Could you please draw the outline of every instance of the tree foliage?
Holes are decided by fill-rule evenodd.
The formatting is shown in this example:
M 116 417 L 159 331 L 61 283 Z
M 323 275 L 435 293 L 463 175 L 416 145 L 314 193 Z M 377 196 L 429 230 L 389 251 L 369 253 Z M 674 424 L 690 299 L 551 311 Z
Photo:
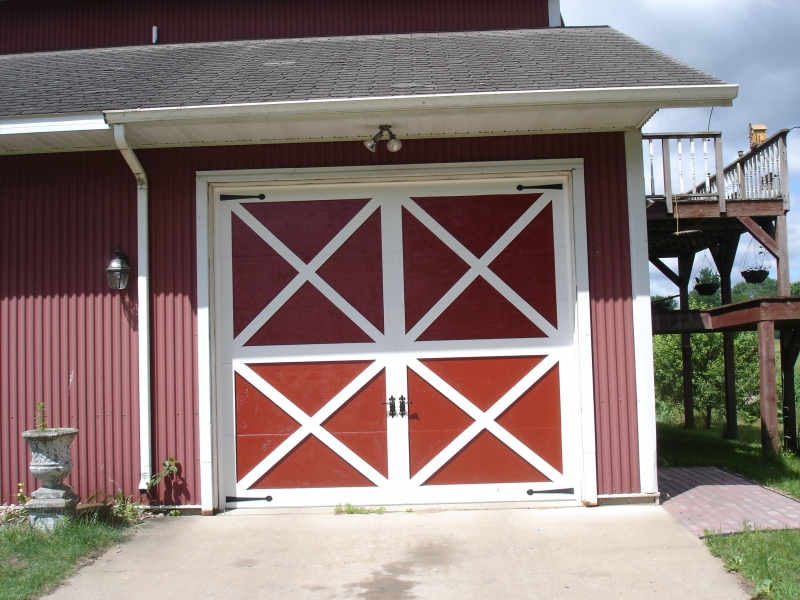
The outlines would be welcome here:
M 697 416 L 707 415 L 709 410 L 720 419 L 724 414 L 724 364 L 723 335 L 719 333 L 691 334 L 693 376 L 692 385 Z M 663 420 L 681 420 L 683 415 L 683 387 L 681 335 L 659 335 L 653 337 L 654 362 L 657 408 L 659 418 Z M 734 340 L 734 356 L 736 379 L 737 409 L 740 419 L 750 422 L 757 420 L 760 414 L 758 352 L 757 333 L 749 332 L 736 332 Z M 772 278 L 760 284 L 739 283 L 732 289 L 734 302 L 777 295 L 777 282 Z M 721 304 L 719 290 L 713 296 L 700 296 L 695 290 L 689 293 L 689 308 L 695 310 L 704 310 Z M 779 398 L 781 393 L 780 363 L 776 360 L 776 374 Z M 800 281 L 792 284 L 792 291 L 800 293 Z M 796 389 L 800 391 L 800 377 L 795 376 Z

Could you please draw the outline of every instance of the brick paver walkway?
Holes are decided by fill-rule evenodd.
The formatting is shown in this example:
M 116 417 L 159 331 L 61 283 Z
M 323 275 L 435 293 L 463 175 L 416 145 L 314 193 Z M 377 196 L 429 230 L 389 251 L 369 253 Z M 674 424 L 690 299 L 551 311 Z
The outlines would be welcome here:
M 663 468 L 658 471 L 659 486 L 661 493 L 661 502 L 665 509 L 686 527 L 691 532 L 701 538 L 706 530 L 716 533 L 729 533 L 742 531 L 745 519 L 752 527 L 760 529 L 800 529 L 800 503 L 750 482 L 738 476 L 714 467 L 697 467 L 693 468 Z

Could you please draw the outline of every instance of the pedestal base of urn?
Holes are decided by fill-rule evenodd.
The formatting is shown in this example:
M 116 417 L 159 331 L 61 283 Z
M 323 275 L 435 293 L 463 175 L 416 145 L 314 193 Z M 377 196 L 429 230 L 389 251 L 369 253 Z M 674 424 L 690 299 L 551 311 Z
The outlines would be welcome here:
M 42 487 L 31 494 L 31 500 L 25 504 L 31 524 L 41 530 L 52 531 L 58 523 L 66 518 L 76 516 L 76 509 L 80 499 L 73 491 L 72 486 L 60 485 L 52 488 Z

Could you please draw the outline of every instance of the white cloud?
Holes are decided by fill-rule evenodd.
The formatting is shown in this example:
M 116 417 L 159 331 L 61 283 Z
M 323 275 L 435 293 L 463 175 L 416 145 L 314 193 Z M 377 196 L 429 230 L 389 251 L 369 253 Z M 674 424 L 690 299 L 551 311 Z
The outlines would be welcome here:
M 725 162 L 733 161 L 738 150 L 748 149 L 748 123 L 764 123 L 771 131 L 800 125 L 800 36 L 800 3 L 796 0 L 622 0 L 603 2 L 588 0 L 562 0 L 561 7 L 565 23 L 570 26 L 589 25 L 609 25 L 692 66 L 739 86 L 739 97 L 731 108 L 715 108 L 710 129 L 723 132 Z M 788 213 L 791 279 L 800 281 L 800 129 L 789 135 L 789 161 L 794 210 Z M 706 131 L 710 109 L 671 109 L 659 112 L 645 127 L 645 131 Z M 673 295 L 676 288 L 651 265 L 651 290 L 652 294 Z M 743 235 L 734 271 L 734 283 L 741 280 L 738 267 L 750 237 Z

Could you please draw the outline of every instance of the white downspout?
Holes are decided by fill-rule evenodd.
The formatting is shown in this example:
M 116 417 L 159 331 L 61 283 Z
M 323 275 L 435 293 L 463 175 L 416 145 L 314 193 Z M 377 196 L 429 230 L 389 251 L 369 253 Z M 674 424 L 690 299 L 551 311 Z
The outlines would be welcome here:
M 128 144 L 124 124 L 114 124 L 114 136 L 116 144 L 137 180 L 137 238 L 138 272 L 137 280 L 138 288 L 138 339 L 140 462 L 141 479 L 138 486 L 140 491 L 144 492 L 152 475 L 151 452 L 151 413 L 150 390 L 149 296 L 148 194 L 148 184 L 147 177 L 141 164 L 133 151 Z

